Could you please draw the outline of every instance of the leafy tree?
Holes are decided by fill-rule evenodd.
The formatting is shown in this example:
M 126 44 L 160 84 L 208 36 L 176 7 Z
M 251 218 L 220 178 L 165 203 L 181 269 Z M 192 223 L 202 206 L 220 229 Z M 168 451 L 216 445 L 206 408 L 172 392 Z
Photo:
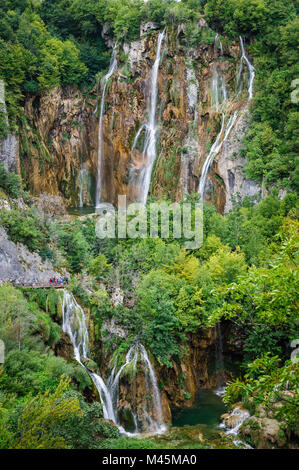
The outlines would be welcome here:
M 5 211 L 1 211 L 0 216 L 0 222 L 6 229 L 11 238 L 15 242 L 19 242 L 24 244 L 28 246 L 31 251 L 39 251 L 46 242 L 46 234 L 42 232 L 41 226 L 38 220 L 30 210 L 21 212 L 16 209 L 15 210 Z
M 173 276 L 167 276 L 161 271 L 152 271 L 144 277 L 138 288 L 139 300 L 137 308 L 139 317 L 143 324 L 142 329 L 142 336 L 154 355 L 163 363 L 171 367 L 170 359 L 173 355 L 180 354 L 178 331 L 180 327 L 179 319 L 175 315 L 175 306 L 172 298 L 174 293 L 175 285 L 177 282 Z
M 271 412 L 273 416 L 281 422 L 281 429 L 290 437 L 291 433 L 298 433 L 298 395 L 297 391 L 299 376 L 299 365 L 288 361 L 281 367 L 279 356 L 272 356 L 268 353 L 257 358 L 247 366 L 247 372 L 242 380 L 238 379 L 229 383 L 226 389 L 224 400 L 226 404 L 232 404 L 241 399 L 253 414 L 256 410 L 258 406 L 262 406 L 267 412 Z
M 65 393 L 64 398 L 69 398 L 77 399 L 80 405 L 82 412 L 81 416 L 71 416 L 66 419 L 58 421 L 53 428 L 53 433 L 57 436 L 63 437 L 63 438 L 71 448 L 80 449 L 94 449 L 100 447 L 100 443 L 103 438 L 118 438 L 120 435 L 118 428 L 108 422 L 104 422 L 102 418 L 102 407 L 100 403 L 95 402 L 88 404 L 78 392 L 69 391 Z
M 15 433 L 11 434 L 8 430 L 10 440 L 8 448 L 13 449 L 50 449 L 67 448 L 67 443 L 62 437 L 54 436 L 53 427 L 62 420 L 67 419 L 73 416 L 82 416 L 82 412 L 77 398 L 65 398 L 63 393 L 67 390 L 70 380 L 62 379 L 57 388 L 51 395 L 48 391 L 29 400 L 24 406 L 18 419 Z

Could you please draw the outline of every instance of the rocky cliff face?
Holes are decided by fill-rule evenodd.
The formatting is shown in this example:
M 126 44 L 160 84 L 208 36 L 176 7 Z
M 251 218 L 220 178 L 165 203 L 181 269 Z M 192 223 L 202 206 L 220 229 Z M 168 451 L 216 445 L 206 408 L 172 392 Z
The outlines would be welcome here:
M 221 151 L 215 160 L 215 164 L 214 168 L 215 174 L 221 178 L 222 182 L 220 189 L 221 209 L 227 212 L 232 209 L 232 202 L 234 198 L 241 198 L 245 196 L 251 196 L 251 197 L 259 195 L 261 188 L 255 181 L 244 177 L 244 172 L 243 170 L 246 164 L 246 160 L 240 156 L 241 139 L 245 136 L 248 128 L 250 116 L 249 109 L 245 107 L 240 114 L 240 116 L 235 126 L 232 130 L 229 138 L 224 144 Z
M 156 111 L 157 131 L 157 156 L 152 175 L 150 193 L 159 198 L 163 196 L 176 200 L 193 191 L 197 191 L 204 162 L 219 133 L 221 125 L 222 103 L 225 99 L 227 119 L 237 111 L 237 119 L 226 141 L 213 160 L 209 174 L 205 197 L 213 201 L 221 211 L 230 210 L 232 197 L 238 193 L 242 196 L 258 194 L 260 188 L 253 182 L 245 179 L 242 169 L 245 161 L 240 158 L 241 141 L 248 128 L 248 71 L 244 65 L 240 71 L 241 48 L 239 43 L 209 39 L 192 48 L 186 45 L 184 26 L 175 31 L 169 31 L 163 43 L 158 79 L 158 95 Z M 95 199 L 95 181 L 97 177 L 98 133 L 98 118 L 94 113 L 96 106 L 96 95 L 85 97 L 71 86 L 63 90 L 57 89 L 46 95 L 27 101 L 25 108 L 28 119 L 21 133 L 21 155 L 22 169 L 34 193 L 45 192 L 62 195 L 69 205 L 92 204 Z M 148 100 L 150 89 L 151 69 L 156 57 L 158 35 L 155 25 L 149 24 L 142 27 L 140 40 L 119 46 L 117 58 L 119 66 L 107 83 L 102 129 L 102 175 L 101 188 L 102 200 L 116 204 L 118 194 L 125 194 L 133 201 L 137 192 L 130 179 L 131 170 L 141 168 L 143 160 L 142 150 L 144 143 L 145 134 L 142 130 L 132 150 L 134 139 L 148 115 Z M 207 25 L 202 21 L 197 27 L 207 31 Z M 100 88 L 97 97 L 101 96 Z
M 47 286 L 50 278 L 60 278 L 61 276 L 54 268 L 48 260 L 42 261 L 41 257 L 36 253 L 31 253 L 26 246 L 20 243 L 15 243 L 11 241 L 3 227 L 0 227 L 0 283 L 8 281 L 12 281 L 19 285 L 31 285 L 35 281 L 37 285 Z
M 94 114 L 95 102 L 89 97 L 85 98 L 78 90 L 70 86 L 64 89 L 55 89 L 45 95 L 32 98 L 25 103 L 25 110 L 27 118 L 23 123 L 20 142 L 21 166 L 24 178 L 28 183 L 33 194 L 48 193 L 52 195 L 61 195 L 68 205 L 78 206 L 80 202 L 80 187 L 81 189 L 81 196 L 86 204 L 92 204 L 95 190 L 95 177 L 97 169 L 97 120 Z
M 9 133 L 0 143 L 0 163 L 3 163 L 7 169 L 11 172 L 15 172 L 19 171 L 19 166 L 18 143 L 18 139 L 15 133 Z M 0 114 L 4 115 L 4 121 L 7 127 L 8 125 L 8 119 L 5 98 L 5 89 L 3 80 L 0 80 Z

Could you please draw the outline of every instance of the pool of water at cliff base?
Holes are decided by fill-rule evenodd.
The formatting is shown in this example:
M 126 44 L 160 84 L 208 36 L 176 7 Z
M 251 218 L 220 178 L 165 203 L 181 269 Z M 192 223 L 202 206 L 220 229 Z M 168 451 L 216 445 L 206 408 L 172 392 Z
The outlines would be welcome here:
M 67 210 L 68 214 L 78 216 L 82 216 L 96 213 L 96 210 L 94 206 L 85 206 L 83 207 L 68 207 Z
M 189 408 L 172 408 L 172 426 L 177 427 L 181 427 L 186 425 L 195 426 L 199 424 L 203 424 L 216 430 L 221 420 L 220 418 L 222 414 L 226 412 L 226 408 L 220 396 L 217 396 L 213 390 L 201 390 L 198 394 L 196 400 L 195 405 Z

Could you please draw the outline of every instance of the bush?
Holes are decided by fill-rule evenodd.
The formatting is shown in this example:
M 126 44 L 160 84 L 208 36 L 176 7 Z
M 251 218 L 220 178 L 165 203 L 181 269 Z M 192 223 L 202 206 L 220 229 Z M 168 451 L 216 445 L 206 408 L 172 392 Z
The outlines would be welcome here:
M 0 188 L 2 188 L 8 195 L 9 196 L 13 198 L 17 198 L 21 196 L 22 192 L 22 187 L 21 178 L 17 174 L 9 172 L 5 167 L 3 163 L 1 163 L 0 166 Z M 0 136 L 0 141 L 1 139 L 1 134 Z
M 21 212 L 18 210 L 12 210 L 8 211 L 0 211 L 0 225 L 3 225 L 7 231 L 13 242 L 19 242 L 25 244 L 32 252 L 36 251 L 41 250 L 43 246 L 46 242 L 46 235 L 42 232 L 40 222 L 33 214 L 30 210 L 25 211 Z

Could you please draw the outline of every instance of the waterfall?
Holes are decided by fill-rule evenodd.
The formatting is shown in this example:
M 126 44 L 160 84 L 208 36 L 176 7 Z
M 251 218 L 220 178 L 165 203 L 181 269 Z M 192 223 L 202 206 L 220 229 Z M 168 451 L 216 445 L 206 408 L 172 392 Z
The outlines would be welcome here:
M 216 381 L 217 379 L 217 388 L 216 393 L 218 396 L 222 396 L 224 394 L 225 390 L 224 386 L 225 384 L 224 368 L 223 345 L 221 326 L 221 325 L 219 321 L 215 326 L 216 339 L 215 344 L 216 368 L 215 366 L 217 376 Z
M 216 64 L 213 65 L 212 89 L 212 104 L 215 108 L 215 110 L 218 114 L 220 106 L 221 105 L 221 110 L 225 109 L 226 104 L 227 100 L 227 91 L 224 76 L 219 76 L 219 73 L 218 68 Z
M 83 167 L 80 171 L 79 176 L 79 207 L 83 208 L 84 198 L 84 185 L 86 169 L 84 168 Z
M 183 195 L 189 192 L 190 166 L 191 163 L 197 155 L 199 155 L 200 150 L 199 148 L 197 127 L 198 123 L 198 111 L 197 107 L 198 103 L 198 94 L 199 84 L 193 68 L 190 66 L 186 68 L 187 89 L 187 93 L 189 112 L 192 113 L 193 119 L 189 124 L 189 129 L 182 148 L 181 159 L 181 164 L 180 185 Z
M 85 319 L 85 315 L 83 309 L 77 302 L 73 295 L 67 291 L 63 289 L 63 298 L 60 298 L 61 302 L 63 318 L 63 323 L 62 328 L 64 332 L 68 334 L 72 342 L 74 348 L 74 352 L 76 360 L 81 364 L 81 357 L 88 357 L 89 345 L 89 339 L 88 332 Z
M 149 190 L 153 166 L 156 158 L 156 142 L 157 132 L 156 113 L 158 90 L 158 74 L 161 57 L 161 51 L 162 45 L 165 35 L 165 31 L 159 33 L 157 44 L 156 58 L 150 73 L 149 82 L 148 113 L 148 119 L 147 123 L 142 125 L 138 131 L 131 149 L 132 154 L 137 145 L 138 140 L 144 130 L 144 143 L 142 151 L 142 160 L 140 169 L 137 165 L 134 165 L 130 171 L 130 184 L 137 187 L 137 193 L 135 200 L 140 202 L 145 206 Z
M 218 70 L 216 65 L 214 65 L 213 69 L 212 88 L 212 102 L 214 102 L 214 104 L 216 112 L 218 112 L 219 106 L 219 87 L 218 85 L 219 81 Z
M 199 85 L 193 68 L 189 67 L 186 69 L 187 87 L 187 95 L 189 108 L 193 111 L 195 115 L 195 119 L 197 120 L 198 114 L 196 108 L 198 100 L 198 89 Z
M 101 202 L 101 195 L 102 173 L 103 146 L 103 117 L 105 109 L 105 97 L 107 84 L 108 80 L 113 74 L 117 68 L 117 61 L 116 57 L 117 51 L 115 44 L 112 54 L 109 69 L 107 73 L 104 77 L 102 81 L 102 90 L 100 110 L 99 120 L 98 141 L 98 160 L 97 179 L 96 202 L 96 207 L 98 207 Z
M 233 410 L 224 420 L 219 426 L 220 429 L 224 429 L 225 433 L 232 438 L 233 443 L 238 447 L 242 447 L 248 449 L 252 449 L 252 447 L 242 440 L 238 438 L 239 431 L 244 421 L 250 417 L 250 414 L 248 410 L 244 409 L 240 406 L 236 406 Z
M 90 192 L 90 186 L 88 176 L 88 172 L 86 166 L 84 166 L 80 169 L 79 176 L 79 207 L 83 208 L 84 204 L 85 194 L 91 193 Z
M 144 371 L 149 380 L 148 381 L 149 390 L 151 391 L 152 410 L 155 419 L 151 418 L 147 411 L 146 412 L 149 424 L 149 432 L 162 433 L 166 428 L 163 422 L 163 415 L 160 395 L 154 370 L 152 365 L 149 359 L 147 351 L 141 343 L 135 342 L 130 348 L 126 356 L 125 362 L 119 369 L 117 373 L 116 372 L 117 368 L 115 364 L 107 381 L 107 388 L 109 389 L 114 409 L 118 409 L 119 391 L 119 384 L 120 378 L 125 371 L 130 367 L 133 373 L 133 380 L 136 380 L 136 374 L 138 361 L 142 362 L 144 367 Z M 131 410 L 135 426 L 135 433 L 138 433 L 138 419 L 135 413 Z
M 214 159 L 221 149 L 223 144 L 228 138 L 230 134 L 231 130 L 235 123 L 238 115 L 236 110 L 233 115 L 229 117 L 227 123 L 225 123 L 226 119 L 225 113 L 222 113 L 221 126 L 220 132 L 218 134 L 215 141 L 212 146 L 206 159 L 204 163 L 200 179 L 199 188 L 199 194 L 203 200 L 205 187 L 208 172 Z
M 199 195 L 203 201 L 207 175 L 209 170 L 215 158 L 220 151 L 223 145 L 228 138 L 238 116 L 238 112 L 236 110 L 229 118 L 226 112 L 228 96 L 224 76 L 219 77 L 219 73 L 217 65 L 215 63 L 213 67 L 212 88 L 212 103 L 214 106 L 216 113 L 218 113 L 221 105 L 221 110 L 222 114 L 221 121 L 221 128 L 205 160 L 202 170 L 199 185 Z M 238 89 L 241 83 L 244 60 L 247 65 L 249 72 L 248 97 L 248 102 L 253 98 L 253 86 L 255 75 L 255 70 L 246 55 L 242 38 L 240 35 L 241 57 L 240 67 L 237 79 Z M 218 34 L 216 34 L 214 45 L 214 54 L 218 53 L 219 48 L 222 56 L 223 54 L 223 48 L 218 36 Z
M 66 290 L 63 290 L 63 295 L 60 299 L 62 308 L 63 320 L 62 330 L 69 335 L 73 345 L 75 358 L 80 365 L 86 369 L 93 381 L 99 393 L 103 409 L 103 414 L 105 419 L 112 420 L 123 434 L 132 435 L 131 433 L 127 433 L 119 423 L 118 414 L 119 386 L 120 379 L 126 368 L 130 365 L 133 367 L 134 375 L 136 375 L 137 363 L 139 359 L 144 365 L 145 374 L 149 375 L 149 382 L 152 398 L 153 413 L 157 419 L 149 418 L 150 425 L 149 430 L 155 433 L 162 433 L 166 428 L 163 422 L 161 401 L 154 369 L 150 361 L 146 350 L 143 345 L 138 342 L 134 343 L 130 348 L 126 356 L 125 362 L 116 373 L 117 365 L 113 365 L 111 373 L 106 383 L 100 375 L 91 372 L 83 365 L 82 358 L 88 358 L 89 350 L 89 339 L 84 310 L 77 302 L 73 295 Z M 135 430 L 134 434 L 138 434 L 138 424 L 136 414 L 132 413 L 135 424 Z
M 223 56 L 223 46 L 221 40 L 219 39 L 219 35 L 217 32 L 215 37 L 214 44 L 214 54 L 216 55 L 219 49 L 220 49 L 221 56 Z
M 243 62 L 245 61 L 247 65 L 249 72 L 249 78 L 248 93 L 249 97 L 248 100 L 251 100 L 253 96 L 253 86 L 255 75 L 255 70 L 253 65 L 252 65 L 247 57 L 245 52 L 243 40 L 241 36 L 240 35 L 241 56 L 239 73 L 237 83 L 238 81 L 238 87 L 240 86 L 241 82 L 243 67 Z
M 141 354 L 142 359 L 145 363 L 148 369 L 152 388 L 153 396 L 153 402 L 158 418 L 158 422 L 152 422 L 154 427 L 154 431 L 159 432 L 163 432 L 166 428 L 162 420 L 162 409 L 160 395 L 154 370 L 148 356 L 147 352 L 144 347 L 144 346 L 140 344 Z

